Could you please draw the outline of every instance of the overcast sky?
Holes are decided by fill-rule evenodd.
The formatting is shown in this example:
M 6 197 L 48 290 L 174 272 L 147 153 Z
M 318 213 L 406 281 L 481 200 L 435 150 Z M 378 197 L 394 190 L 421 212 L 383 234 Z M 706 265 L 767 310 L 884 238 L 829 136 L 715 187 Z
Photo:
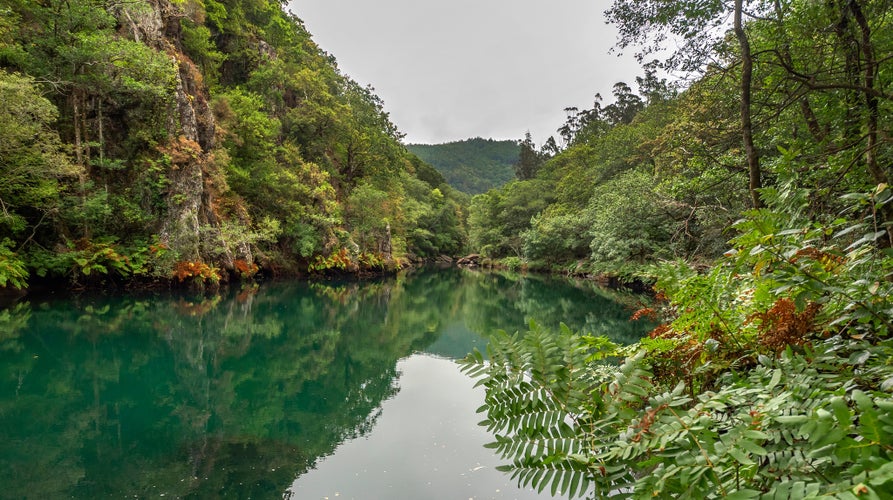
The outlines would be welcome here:
M 290 0 L 288 9 L 304 21 L 317 44 L 336 57 L 342 71 L 361 84 L 373 86 L 408 143 L 439 143 L 474 137 L 519 140 L 528 129 L 540 145 L 565 122 L 564 107 L 590 108 L 597 92 L 608 98 L 614 82 L 626 81 L 635 89 L 635 76 L 642 74 L 631 53 L 621 57 L 608 53 L 615 41 L 615 30 L 604 23 L 603 11 L 610 5 L 608 0 Z

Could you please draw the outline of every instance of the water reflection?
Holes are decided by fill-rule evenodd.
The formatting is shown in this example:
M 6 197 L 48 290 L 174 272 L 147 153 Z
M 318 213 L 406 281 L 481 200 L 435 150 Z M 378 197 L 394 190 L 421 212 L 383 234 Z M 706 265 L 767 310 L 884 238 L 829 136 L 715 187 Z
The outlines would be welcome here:
M 628 323 L 629 310 L 592 285 L 531 277 L 449 270 L 420 272 L 394 279 L 356 283 L 271 283 L 218 296 L 81 297 L 68 300 L 35 300 L 0 311 L 0 497 L 29 498 L 150 496 L 203 497 L 231 496 L 261 498 L 280 497 L 294 481 L 347 440 L 370 433 L 383 406 L 398 390 L 398 361 L 417 351 L 449 358 L 464 356 L 472 347 L 486 345 L 485 334 L 496 328 L 520 331 L 531 320 L 554 327 L 560 321 L 588 333 L 605 333 L 624 343 L 637 339 L 645 326 Z

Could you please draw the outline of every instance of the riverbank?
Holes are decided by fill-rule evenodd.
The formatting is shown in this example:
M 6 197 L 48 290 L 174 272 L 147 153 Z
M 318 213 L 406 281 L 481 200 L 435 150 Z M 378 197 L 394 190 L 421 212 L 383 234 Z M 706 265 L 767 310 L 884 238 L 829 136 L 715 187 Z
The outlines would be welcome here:
M 643 275 L 625 275 L 593 272 L 587 269 L 582 261 L 560 265 L 548 265 L 542 262 L 522 260 L 516 257 L 509 257 L 501 259 L 495 259 L 484 257 L 479 254 L 470 254 L 455 261 L 456 266 L 467 268 L 496 269 L 554 275 L 591 281 L 595 282 L 604 287 L 615 289 L 624 288 L 637 293 L 649 294 L 653 292 L 654 278 Z
M 66 296 L 76 294 L 136 294 L 186 291 L 206 295 L 216 294 L 232 288 L 240 289 L 267 282 L 294 280 L 322 282 L 376 279 L 427 268 L 444 269 L 454 267 L 473 270 L 498 271 L 570 278 L 592 282 L 602 287 L 615 290 L 626 290 L 635 294 L 649 295 L 653 293 L 653 281 L 643 277 L 632 277 L 588 272 L 581 263 L 562 266 L 523 261 L 517 258 L 493 259 L 476 254 L 469 254 L 462 257 L 444 255 L 428 258 L 410 257 L 386 261 L 369 258 L 339 258 L 317 259 L 317 266 L 305 264 L 253 266 L 249 269 L 218 269 L 199 265 L 179 270 L 172 275 L 152 275 L 148 273 L 125 276 L 115 272 L 86 275 L 74 270 L 65 275 L 34 276 L 24 288 L 0 288 L 0 310 L 29 297 Z

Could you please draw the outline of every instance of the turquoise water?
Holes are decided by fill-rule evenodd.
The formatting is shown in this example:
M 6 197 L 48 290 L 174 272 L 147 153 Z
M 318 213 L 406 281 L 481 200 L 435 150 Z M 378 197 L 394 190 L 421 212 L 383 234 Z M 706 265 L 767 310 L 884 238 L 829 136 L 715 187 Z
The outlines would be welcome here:
M 500 462 L 482 445 L 489 440 L 474 412 L 484 397 L 458 369 L 453 360 L 486 345 L 486 335 L 494 329 L 523 330 L 530 320 L 556 328 L 560 320 L 577 330 L 608 335 L 623 343 L 638 339 L 648 326 L 627 322 L 631 311 L 592 284 L 507 274 L 486 274 L 451 269 L 422 271 L 397 278 L 357 282 L 275 282 L 212 296 L 180 294 L 76 297 L 62 299 L 32 298 L 0 312 L 0 498 L 338 498 L 375 499 L 384 498 L 505 499 L 550 498 L 518 488 L 494 467 Z

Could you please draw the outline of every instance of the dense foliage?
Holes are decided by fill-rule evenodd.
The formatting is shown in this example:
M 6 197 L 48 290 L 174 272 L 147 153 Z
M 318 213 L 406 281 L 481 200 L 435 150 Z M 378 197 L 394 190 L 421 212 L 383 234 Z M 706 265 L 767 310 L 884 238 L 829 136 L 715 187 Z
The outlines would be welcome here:
M 725 30 L 734 5 L 690 2 L 616 2 L 608 14 L 621 31 L 620 48 L 638 46 L 643 60 L 660 46 L 667 29 L 684 41 L 668 61 L 647 63 L 645 76 L 638 79 L 638 93 L 622 82 L 614 86 L 612 103 L 605 105 L 599 95 L 591 109 L 568 108 L 568 121 L 559 131 L 560 141 L 548 140 L 542 151 L 550 156 L 533 177 L 516 183 L 537 183 L 545 195 L 535 199 L 515 198 L 527 189 L 512 185 L 474 199 L 470 213 L 472 246 L 493 258 L 521 255 L 532 266 L 638 276 L 652 263 L 675 258 L 708 262 L 721 255 L 731 234 L 727 228 L 748 208 L 764 206 L 758 189 L 790 182 L 813 190 L 810 211 L 815 214 L 835 214 L 842 209 L 841 194 L 869 191 L 893 176 L 893 144 L 890 140 L 893 107 L 891 59 L 893 45 L 886 1 L 870 1 L 817 3 L 793 1 L 781 2 L 744 1 L 742 30 Z M 507 200 L 523 218 L 508 220 L 486 216 Z M 657 77 L 660 70 L 690 70 L 688 79 L 670 83 Z M 747 41 L 752 75 L 744 75 L 745 55 L 739 39 Z M 493 243 L 494 234 L 502 241 L 517 240 L 514 244 Z M 884 222 L 890 219 L 890 209 L 885 208 Z
M 469 215 L 472 244 L 492 257 L 526 258 L 531 265 L 643 277 L 656 281 L 657 305 L 634 314 L 662 322 L 649 336 L 629 346 L 535 325 L 525 334 L 495 336 L 489 348 L 489 363 L 477 352 L 463 364 L 487 389 L 485 425 L 495 434 L 494 448 L 511 462 L 504 467 L 522 483 L 570 495 L 629 498 L 887 498 L 893 495 L 893 298 L 893 190 L 893 128 L 893 32 L 888 1 L 814 2 L 804 1 L 668 2 L 615 0 L 608 14 L 620 30 L 620 48 L 639 46 L 642 60 L 664 47 L 668 35 L 678 42 L 668 61 L 649 63 L 636 95 L 624 84 L 615 85 L 614 103 L 582 111 L 570 109 L 560 148 L 544 147 L 552 156 L 532 178 L 474 197 Z M 675 87 L 655 78 L 657 68 L 689 71 L 689 84 Z M 528 190 L 547 194 L 528 198 Z
M 660 269 L 657 289 L 668 299 L 662 310 L 642 310 L 638 315 L 654 315 L 667 321 L 640 342 L 623 348 L 602 337 L 582 337 L 565 328 L 559 331 L 534 327 L 526 335 L 496 335 L 488 348 L 490 364 L 477 352 L 464 362 L 465 371 L 481 378 L 487 392 L 485 425 L 497 436 L 493 447 L 512 462 L 504 468 L 525 484 L 571 495 L 595 492 L 596 497 L 651 497 L 708 498 L 731 495 L 737 498 L 886 498 L 893 494 L 893 351 L 893 287 L 890 280 L 893 257 L 875 246 L 887 233 L 876 228 L 878 212 L 893 199 L 890 187 L 850 198 L 853 218 L 821 223 L 795 214 L 809 204 L 807 192 L 783 192 L 769 198 L 770 208 L 753 211 L 739 223 L 733 250 L 704 275 L 682 265 Z M 621 357 L 622 365 L 604 364 L 606 357 Z
M 459 191 L 470 194 L 479 194 L 494 188 L 500 187 L 514 178 L 513 166 L 519 159 L 519 146 L 515 141 L 505 140 L 499 141 L 491 139 L 474 138 L 466 140 L 433 145 L 421 144 L 407 144 L 408 150 L 436 168 L 445 178 L 450 185 Z
M 406 151 L 378 96 L 340 72 L 333 57 L 318 48 L 298 17 L 285 12 L 280 1 L 216 0 L 91 0 L 34 2 L 1 0 L 0 11 L 0 286 L 24 287 L 35 276 L 64 276 L 78 283 L 146 277 L 201 282 L 254 274 L 258 270 L 293 273 L 324 269 L 327 263 L 350 270 L 400 265 L 409 258 L 461 253 L 465 243 L 463 199 L 434 169 Z

